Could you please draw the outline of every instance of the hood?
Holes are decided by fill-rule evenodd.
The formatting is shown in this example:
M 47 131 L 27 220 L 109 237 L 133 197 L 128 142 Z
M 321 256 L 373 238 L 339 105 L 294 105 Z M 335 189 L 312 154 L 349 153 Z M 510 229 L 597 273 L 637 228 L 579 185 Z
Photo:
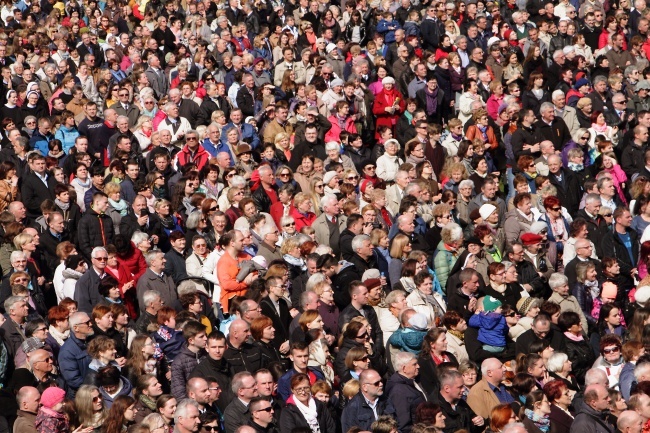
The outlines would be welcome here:
M 67 268 L 65 268 L 62 272 L 63 277 L 66 279 L 73 279 L 77 280 L 80 279 L 83 274 L 73 269 Z
M 339 274 L 340 273 L 344 270 L 351 267 L 355 267 L 355 265 L 353 263 L 343 260 L 339 263 L 341 264 L 341 269 L 339 270 Z
M 419 331 L 409 328 L 400 328 L 399 330 L 392 334 L 389 340 L 390 344 L 404 350 L 417 355 L 421 350 L 424 338 L 427 333 L 426 331 Z

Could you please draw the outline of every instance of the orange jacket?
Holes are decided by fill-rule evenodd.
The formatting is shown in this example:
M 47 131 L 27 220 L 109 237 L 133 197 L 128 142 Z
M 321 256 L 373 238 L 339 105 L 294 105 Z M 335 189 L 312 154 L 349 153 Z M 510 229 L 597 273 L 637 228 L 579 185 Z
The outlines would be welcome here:
M 243 282 L 238 282 L 236 278 L 239 271 L 239 262 L 246 260 L 250 260 L 251 258 L 248 254 L 240 253 L 235 261 L 226 251 L 217 263 L 217 275 L 221 288 L 220 303 L 224 312 L 229 312 L 229 300 L 236 296 L 244 296 L 248 288 L 248 286 Z

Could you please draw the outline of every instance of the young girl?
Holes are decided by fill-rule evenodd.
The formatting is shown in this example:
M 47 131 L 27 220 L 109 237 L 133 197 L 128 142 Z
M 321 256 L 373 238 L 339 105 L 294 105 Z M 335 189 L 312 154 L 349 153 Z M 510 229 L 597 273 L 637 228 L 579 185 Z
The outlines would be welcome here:
M 624 205 L 628 205 L 625 197 L 624 190 L 626 188 L 627 176 L 620 166 L 613 151 L 607 151 L 602 154 L 602 167 L 603 171 L 611 174 L 614 185 L 621 200 Z

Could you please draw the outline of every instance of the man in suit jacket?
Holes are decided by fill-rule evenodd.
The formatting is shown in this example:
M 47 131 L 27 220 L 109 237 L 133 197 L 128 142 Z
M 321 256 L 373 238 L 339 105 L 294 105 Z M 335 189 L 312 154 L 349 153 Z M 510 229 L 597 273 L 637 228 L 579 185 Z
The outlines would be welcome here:
M 227 142 L 227 132 L 232 128 L 237 127 L 240 131 L 240 140 L 249 144 L 253 150 L 259 147 L 260 143 L 260 139 L 254 127 L 247 123 L 243 123 L 243 113 L 241 109 L 235 107 L 230 114 L 230 122 L 223 127 L 221 133 L 221 141 L 224 146 Z
M 145 72 L 151 88 L 154 90 L 156 98 L 159 99 L 163 96 L 166 95 L 169 89 L 169 82 L 167 76 L 161 68 L 161 64 L 160 59 L 157 54 L 150 55 L 147 61 L 148 67 Z
M 124 116 L 128 118 L 128 124 L 129 128 L 134 128 L 140 116 L 140 109 L 134 104 L 130 102 L 130 95 L 128 89 L 122 87 L 119 89 L 118 94 L 119 102 L 111 107 L 120 116 Z
M 333 249 L 334 256 L 338 258 L 340 254 L 339 243 L 340 233 L 345 230 L 347 218 L 343 215 L 339 215 L 340 211 L 338 201 L 334 195 L 327 195 L 321 199 L 321 206 L 324 212 L 316 219 L 312 225 L 315 231 L 316 239 L 319 244 L 329 245 Z
M 79 55 L 82 60 L 89 54 L 94 55 L 94 67 L 96 68 L 102 65 L 104 57 L 103 53 L 101 49 L 98 45 L 91 42 L 90 35 L 89 33 L 84 33 L 82 36 L 82 44 L 77 47 L 77 51 Z
M 408 172 L 399 170 L 396 174 L 395 179 L 395 184 L 386 189 L 386 207 L 393 215 L 397 215 L 399 212 L 399 208 L 403 197 L 406 195 L 405 190 L 410 181 Z
M 204 85 L 207 95 L 204 97 L 197 114 L 196 125 L 208 125 L 212 122 L 211 117 L 212 113 L 218 110 L 223 111 L 226 117 L 230 118 L 230 105 L 224 97 L 218 95 L 218 86 L 213 82 L 209 82 Z
M 56 179 L 46 173 L 46 161 L 44 156 L 40 155 L 35 155 L 30 164 L 31 171 L 25 175 L 22 182 L 21 191 L 22 200 L 27 210 L 27 215 L 29 219 L 33 220 L 42 215 L 40 208 L 41 203 L 48 199 L 54 201 L 55 197 L 54 192 L 54 188 L 57 183 Z
M 176 104 L 179 108 L 179 116 L 187 119 L 193 129 L 197 126 L 197 121 L 200 110 L 199 104 L 190 99 L 182 98 L 180 90 L 176 88 L 169 91 L 169 97 L 172 102 Z
M 289 326 L 292 319 L 287 302 L 283 299 L 283 288 L 281 279 L 278 277 L 271 277 L 266 282 L 266 286 L 269 294 L 260 301 L 259 305 L 263 314 L 272 319 L 275 330 L 275 336 L 272 342 L 274 347 L 284 353 L 289 349 Z
M 251 73 L 247 73 L 243 75 L 242 81 L 242 85 L 237 93 L 236 99 L 238 107 L 242 110 L 242 114 L 246 117 L 254 115 L 255 97 L 256 89 L 254 79 Z

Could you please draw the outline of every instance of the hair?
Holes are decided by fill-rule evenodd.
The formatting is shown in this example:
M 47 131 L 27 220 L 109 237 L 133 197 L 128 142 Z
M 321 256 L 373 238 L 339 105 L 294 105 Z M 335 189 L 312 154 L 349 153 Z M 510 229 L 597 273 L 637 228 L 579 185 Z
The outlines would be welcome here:
M 106 416 L 106 410 L 104 407 L 97 418 L 93 408 L 93 402 L 92 393 L 96 391 L 100 392 L 98 387 L 93 385 L 82 385 L 78 390 L 75 397 L 75 401 L 76 411 L 80 425 L 95 425 L 99 420 L 102 424 Z
M 260 341 L 263 335 L 263 331 L 268 327 L 273 325 L 273 321 L 269 317 L 262 315 L 251 322 L 250 328 L 251 334 L 254 340 Z
M 502 430 L 504 426 L 508 424 L 510 421 L 513 411 L 512 407 L 508 404 L 499 404 L 492 409 L 490 413 L 490 429 L 494 432 L 498 432 Z
M 133 397 L 126 395 L 120 395 L 114 399 L 113 403 L 107 414 L 104 428 L 106 433 L 117 433 L 122 431 L 124 425 L 127 424 L 124 414 L 128 408 L 135 404 L 135 400 Z

